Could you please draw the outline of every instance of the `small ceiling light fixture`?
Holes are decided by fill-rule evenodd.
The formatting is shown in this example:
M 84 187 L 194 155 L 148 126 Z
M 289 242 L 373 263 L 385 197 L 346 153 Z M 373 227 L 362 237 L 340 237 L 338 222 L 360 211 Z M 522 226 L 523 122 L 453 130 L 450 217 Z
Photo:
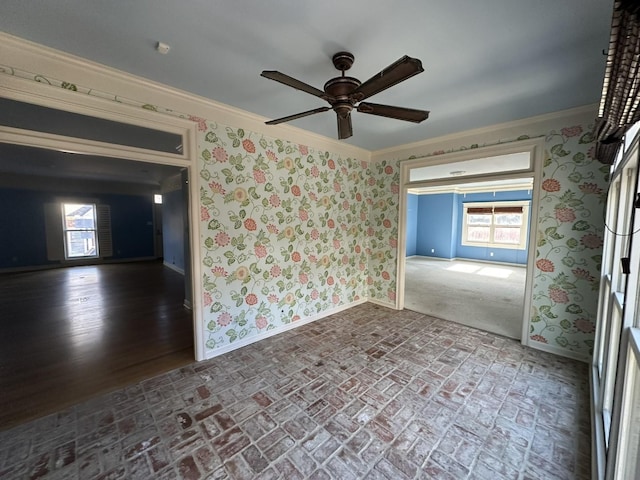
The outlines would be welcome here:
M 156 50 L 160 53 L 162 54 L 166 54 L 169 52 L 170 48 L 170 46 L 169 45 L 162 42 L 157 42 L 156 46 Z

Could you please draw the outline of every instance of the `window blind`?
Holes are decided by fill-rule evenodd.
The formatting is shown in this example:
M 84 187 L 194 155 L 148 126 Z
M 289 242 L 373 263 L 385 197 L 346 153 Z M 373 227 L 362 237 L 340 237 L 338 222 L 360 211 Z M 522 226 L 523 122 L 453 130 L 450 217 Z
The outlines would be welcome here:
M 471 208 L 467 208 L 467 213 L 470 214 L 492 214 L 494 209 L 490 208 L 478 207 L 473 207 Z
M 503 207 L 473 207 L 467 208 L 467 214 L 490 214 L 519 213 L 523 213 L 523 206 L 512 206 L 508 207 L 507 206 Z
M 498 214 L 498 213 L 502 214 L 513 213 L 523 213 L 523 209 L 522 206 L 513 206 L 511 207 L 495 207 L 494 209 L 494 213 Z
M 598 160 L 606 164 L 613 164 L 625 133 L 633 124 L 640 120 L 640 7 L 637 0 L 616 0 L 614 4 L 609 46 L 600 105 L 599 117 L 597 118 L 594 133 L 597 141 L 595 155 Z

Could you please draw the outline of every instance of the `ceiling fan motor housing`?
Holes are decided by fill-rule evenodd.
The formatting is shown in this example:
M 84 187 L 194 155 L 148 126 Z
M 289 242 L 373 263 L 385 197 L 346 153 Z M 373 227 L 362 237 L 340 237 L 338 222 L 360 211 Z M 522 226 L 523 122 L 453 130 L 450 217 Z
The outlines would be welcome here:
M 324 86 L 325 93 L 331 97 L 330 102 L 334 111 L 339 115 L 344 117 L 349 114 L 356 102 L 356 101 L 351 95 L 352 92 L 362 84 L 357 78 L 343 76 L 334 78 L 328 81 Z

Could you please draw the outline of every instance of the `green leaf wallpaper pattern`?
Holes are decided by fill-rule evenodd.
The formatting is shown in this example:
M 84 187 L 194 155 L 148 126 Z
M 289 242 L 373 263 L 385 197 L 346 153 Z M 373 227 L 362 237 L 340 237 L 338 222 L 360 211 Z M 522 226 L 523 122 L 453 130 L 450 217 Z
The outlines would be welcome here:
M 534 278 L 530 340 L 558 346 L 586 356 L 592 353 L 596 319 L 601 251 L 603 242 L 604 214 L 609 167 L 604 166 L 593 158 L 593 138 L 590 133 L 592 128 L 576 125 L 549 132 L 545 139 L 546 146 L 543 179 L 540 192 L 539 231 L 536 253 L 536 270 Z
M 603 234 L 603 210 L 605 206 L 608 169 L 593 158 L 592 126 L 573 125 L 545 135 L 545 154 L 537 227 L 538 235 L 536 245 L 531 246 L 536 252 L 531 319 L 530 340 L 563 348 L 585 357 L 592 353 L 596 317 Z M 369 296 L 387 302 L 395 297 L 396 269 L 396 244 L 399 194 L 397 189 L 400 161 L 387 162 L 371 165 L 369 182 L 372 201 L 372 227 L 383 219 L 390 224 L 389 230 L 369 231 L 372 253 L 369 280 Z M 376 277 L 376 270 L 390 271 L 391 277 L 388 281 Z M 436 155 L 478 147 L 474 145 L 449 151 L 437 150 L 430 155 Z M 533 138 L 528 135 L 521 135 L 518 139 Z
M 396 273 L 398 226 L 399 188 L 399 162 L 383 161 L 372 163 L 367 173 L 368 196 L 367 200 L 372 209 L 370 225 L 366 232 L 370 248 L 369 274 L 367 278 L 368 296 L 381 302 L 394 306 L 396 301 Z
M 369 227 L 370 206 L 367 190 L 368 163 L 234 128 L 205 122 L 207 128 L 199 129 L 199 180 L 202 245 L 204 319 L 207 326 L 207 348 L 214 349 L 364 298 L 368 256 L 366 231 Z

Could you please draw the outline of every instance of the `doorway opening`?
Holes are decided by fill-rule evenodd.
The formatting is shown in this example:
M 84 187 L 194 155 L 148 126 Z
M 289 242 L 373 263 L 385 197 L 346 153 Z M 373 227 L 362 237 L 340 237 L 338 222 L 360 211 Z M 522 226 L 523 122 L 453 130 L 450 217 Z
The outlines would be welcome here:
M 1 116 L 0 169 L 0 209 L 15 221 L 11 225 L 25 227 L 3 251 L 8 254 L 0 267 L 0 317 L 10 321 L 2 322 L 0 337 L 9 342 L 2 349 L 2 383 L 7 390 L 2 418 L 3 428 L 58 410 L 77 402 L 187 364 L 202 357 L 200 315 L 193 297 L 191 244 L 195 236 L 189 199 L 193 197 L 192 185 L 188 181 L 194 158 L 193 124 L 180 119 L 160 121 L 156 128 L 171 130 L 171 145 L 180 139 L 179 148 L 171 152 L 145 151 L 146 145 L 109 144 L 88 135 L 73 137 L 38 130 L 37 123 L 30 128 L 28 110 L 26 114 L 11 111 L 26 124 L 11 126 L 14 119 Z M 86 98 L 86 104 L 99 103 L 101 112 L 111 109 L 110 120 L 125 118 L 128 122 L 154 126 L 151 114 L 100 99 Z M 182 257 L 183 268 L 168 268 L 163 263 L 166 247 L 156 236 L 169 232 L 166 224 L 179 212 L 180 249 L 174 251 L 171 258 Z M 154 195 L 164 193 L 168 178 L 177 178 L 178 188 L 172 188 L 174 209 L 166 215 L 161 206 L 154 203 Z M 58 124 L 65 123 L 65 113 L 62 109 Z M 18 108 L 25 102 L 13 102 L 12 108 Z M 81 110 L 77 104 L 61 106 Z M 102 235 L 101 228 L 109 231 L 108 238 Z M 41 380 L 43 370 L 48 381 Z
M 528 141 L 408 161 L 401 164 L 401 182 L 397 308 L 405 308 L 527 342 L 529 323 L 538 198 L 534 187 L 540 174 L 542 146 L 540 141 Z

